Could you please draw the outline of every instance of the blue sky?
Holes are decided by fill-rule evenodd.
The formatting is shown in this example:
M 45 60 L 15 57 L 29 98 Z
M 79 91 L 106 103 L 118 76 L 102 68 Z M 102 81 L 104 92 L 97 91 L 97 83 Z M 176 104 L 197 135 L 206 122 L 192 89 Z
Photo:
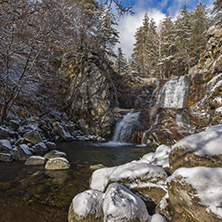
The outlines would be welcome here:
M 148 13 L 148 16 L 156 21 L 157 25 L 163 19 L 168 12 L 172 17 L 176 17 L 179 10 L 183 8 L 185 4 L 189 10 L 193 10 L 197 5 L 200 2 L 207 5 L 207 7 L 212 7 L 214 0 L 127 0 L 121 0 L 123 5 L 127 6 L 133 6 L 134 15 L 126 15 L 120 19 L 119 24 L 117 28 L 120 33 L 120 38 L 121 44 L 116 47 L 120 46 L 127 57 L 130 57 L 133 48 L 133 44 L 135 43 L 134 35 L 138 27 L 142 25 L 142 20 L 145 13 Z

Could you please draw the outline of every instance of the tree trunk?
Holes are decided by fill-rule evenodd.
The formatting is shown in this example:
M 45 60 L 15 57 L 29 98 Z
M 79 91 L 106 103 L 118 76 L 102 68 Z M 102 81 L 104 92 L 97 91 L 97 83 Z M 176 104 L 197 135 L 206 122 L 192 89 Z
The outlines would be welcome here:
M 8 107 L 8 103 L 5 103 L 1 111 L 0 120 L 0 124 L 2 124 L 6 118 L 7 116 Z

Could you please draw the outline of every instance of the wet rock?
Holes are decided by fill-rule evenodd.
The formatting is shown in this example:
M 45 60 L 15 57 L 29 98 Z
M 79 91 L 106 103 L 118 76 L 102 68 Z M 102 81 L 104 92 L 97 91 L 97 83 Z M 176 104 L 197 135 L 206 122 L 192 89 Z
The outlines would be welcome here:
M 32 131 L 25 133 L 23 136 L 26 141 L 31 143 L 35 145 L 41 142 L 42 142 L 42 141 L 41 137 L 39 133 L 35 131 Z
M 56 157 L 58 158 L 54 158 L 47 161 L 45 167 L 46 170 L 62 170 L 69 169 L 70 167 L 69 161 L 66 159 L 62 157 Z
M 0 161 L 5 162 L 12 162 L 13 160 L 13 158 L 11 154 L 7 153 L 0 153 Z
M 9 139 L 7 138 L 11 135 L 10 134 L 9 130 L 5 128 L 2 126 L 0 126 L 0 139 Z
M 63 140 L 69 142 L 67 141 L 72 141 L 73 139 L 73 138 L 68 131 L 68 130 L 65 129 L 60 123 L 56 122 L 54 122 L 53 125 L 54 130 L 56 134 L 60 136 Z
M 72 203 L 69 209 L 68 220 L 68 222 L 98 222 L 103 220 L 101 218 L 102 214 L 102 210 L 103 194 L 102 192 L 95 190 L 87 190 L 77 195 L 73 198 Z
M 0 152 L 9 153 L 10 151 L 11 149 L 12 151 L 12 147 L 10 141 L 5 139 L 1 139 L 0 142 Z
M 33 154 L 41 155 L 48 151 L 47 146 L 46 147 L 45 143 L 41 142 L 32 147 L 33 151 Z
M 17 146 L 17 151 L 18 159 L 23 161 L 27 159 L 31 156 L 32 156 L 32 154 L 29 147 L 25 144 L 22 144 Z
M 16 142 L 15 144 L 17 145 L 22 144 L 26 143 L 25 142 L 24 138 L 19 138 Z
M 134 194 L 123 185 L 116 183 L 110 184 L 104 196 L 103 209 L 104 217 L 104 221 L 122 221 L 126 222 L 141 221 L 141 222 L 148 221 L 149 216 L 145 203 L 142 201 L 143 200 Z
M 102 164 L 97 164 L 95 165 L 91 165 L 89 168 L 92 170 L 96 170 L 101 169 L 106 167 Z
M 20 126 L 18 121 L 14 120 L 11 120 L 10 119 L 9 124 L 13 130 L 18 130 L 19 126 Z
M 47 145 L 48 150 L 55 150 L 56 148 L 56 144 L 53 142 L 45 142 L 46 147 Z
M 59 150 L 53 150 L 49 152 L 44 155 L 44 158 L 49 159 L 55 158 L 58 157 L 66 157 L 66 153 L 58 151 Z
M 40 156 L 33 156 L 29 157 L 25 162 L 25 165 L 44 165 L 46 163 L 46 159 Z

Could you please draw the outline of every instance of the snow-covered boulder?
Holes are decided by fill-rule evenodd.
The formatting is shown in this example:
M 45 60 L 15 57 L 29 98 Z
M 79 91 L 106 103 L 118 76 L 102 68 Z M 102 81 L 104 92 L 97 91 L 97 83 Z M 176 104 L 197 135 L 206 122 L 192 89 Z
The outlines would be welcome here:
M 131 185 L 135 188 L 140 186 L 140 184 L 146 182 L 144 183 L 164 184 L 165 178 L 166 180 L 167 175 L 164 169 L 163 168 L 152 165 L 151 164 L 139 161 L 133 161 L 129 163 L 114 167 L 104 168 L 94 171 L 91 178 L 91 183 L 90 185 L 91 189 L 95 189 L 99 190 L 103 192 L 109 183 L 116 182 L 131 186 Z
M 41 155 L 46 152 L 48 151 L 47 146 L 46 147 L 45 143 L 41 142 L 32 147 L 33 151 L 33 154 L 37 155 Z
M 108 187 L 104 197 L 103 208 L 104 218 L 104 222 L 131 222 L 135 221 L 142 222 L 147 222 L 149 217 L 148 210 L 147 212 L 146 206 L 142 199 L 134 194 L 128 189 L 123 185 L 117 183 L 113 183 Z
M 12 162 L 13 160 L 13 156 L 12 158 L 11 154 L 7 153 L 0 153 L 0 161 L 3 162 Z
M 0 151 L 5 153 L 9 153 L 12 149 L 12 147 L 10 141 L 5 139 L 1 139 L 0 142 Z
M 32 154 L 29 147 L 25 144 L 22 144 L 17 146 L 17 151 L 18 159 L 23 161 L 27 159 L 31 156 L 32 156 Z
M 56 122 L 55 122 L 51 125 L 53 125 L 54 130 L 57 135 L 58 135 L 64 140 L 68 142 L 68 141 L 72 141 L 74 139 L 69 132 L 69 131 L 64 128 L 60 123 Z
M 155 166 L 141 160 L 142 161 L 134 161 L 116 167 L 104 168 L 94 171 L 92 175 L 91 180 L 90 186 L 92 189 L 96 189 L 104 192 L 106 188 L 109 184 L 113 182 L 117 182 L 126 185 L 131 189 L 136 192 L 137 192 L 143 196 L 149 197 L 153 201 L 158 204 L 162 197 L 166 195 L 166 185 L 165 181 L 167 177 L 166 171 L 162 167 Z
M 178 142 L 173 146 L 169 156 L 169 160 L 171 169 L 171 173 L 172 172 L 181 167 L 207 166 L 208 167 L 221 167 L 222 155 L 222 151 L 221 147 L 222 141 L 222 125 L 218 125 L 207 129 L 203 132 L 186 137 Z
M 40 134 L 36 131 L 32 131 L 25 133 L 24 136 L 23 136 L 26 141 L 31 143 L 35 145 L 41 142 L 42 142 L 42 140 Z
M 222 221 L 222 168 L 198 167 L 192 168 L 182 168 L 178 169 L 167 179 L 168 185 L 169 195 L 169 199 L 175 211 L 181 215 L 184 215 L 185 218 L 190 221 L 200 222 L 207 221 Z
M 44 158 L 49 159 L 55 158 L 58 157 L 66 157 L 66 153 L 56 150 L 53 150 L 49 152 L 44 155 Z
M 96 190 L 88 190 L 81 193 L 80 193 L 74 197 L 70 206 L 68 216 L 68 222 L 91 222 L 102 221 L 101 217 L 102 215 L 102 209 L 103 197 L 104 193 L 101 192 Z
M 44 157 L 38 156 L 33 156 L 29 157 L 25 162 L 25 165 L 44 165 L 46 163 L 46 159 Z
M 69 169 L 70 167 L 69 161 L 66 159 L 62 157 L 56 157 L 58 158 L 53 158 L 47 161 L 45 167 L 46 170 L 62 170 Z

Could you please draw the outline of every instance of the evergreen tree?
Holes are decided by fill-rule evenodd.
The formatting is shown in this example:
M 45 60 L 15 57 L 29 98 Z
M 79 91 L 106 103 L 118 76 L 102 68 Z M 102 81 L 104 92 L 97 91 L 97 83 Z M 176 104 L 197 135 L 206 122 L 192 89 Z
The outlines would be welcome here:
M 204 50 L 208 39 L 207 40 L 207 36 L 205 33 L 207 29 L 208 29 L 210 24 L 210 20 L 208 16 L 207 15 L 206 5 L 201 3 L 199 3 L 195 9 L 195 10 L 191 12 L 191 34 L 192 32 L 191 39 L 191 45 L 189 55 L 190 53 L 190 63 L 192 66 L 196 64 L 198 62 L 201 52 L 205 51 Z
M 134 48 L 132 56 L 134 62 L 138 64 L 138 73 L 143 77 L 150 77 L 154 74 L 153 73 L 156 63 L 158 51 L 158 38 L 156 29 L 156 25 L 153 19 L 150 20 L 147 14 L 145 14 L 142 26 L 138 28 L 136 33 L 135 35 L 136 43 L 134 44 Z
M 212 13 L 216 14 L 215 15 L 214 20 L 214 22 L 218 22 L 221 23 L 222 21 L 222 2 L 221 0 L 217 0 L 212 4 L 214 5 Z
M 171 17 L 170 17 L 168 13 L 160 26 L 159 35 L 159 53 L 158 60 L 159 74 L 160 78 L 169 78 L 172 72 L 173 68 L 173 64 L 172 62 L 174 58 L 175 50 L 175 27 Z

